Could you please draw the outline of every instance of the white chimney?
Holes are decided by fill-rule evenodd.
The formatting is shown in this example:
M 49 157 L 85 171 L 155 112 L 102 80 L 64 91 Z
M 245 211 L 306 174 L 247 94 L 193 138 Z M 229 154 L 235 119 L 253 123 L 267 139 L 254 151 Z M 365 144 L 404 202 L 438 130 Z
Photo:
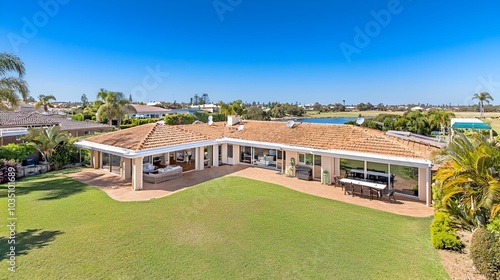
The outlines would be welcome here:
M 237 124 L 240 123 L 241 120 L 239 116 L 228 116 L 227 124 L 228 126 L 232 126 Z

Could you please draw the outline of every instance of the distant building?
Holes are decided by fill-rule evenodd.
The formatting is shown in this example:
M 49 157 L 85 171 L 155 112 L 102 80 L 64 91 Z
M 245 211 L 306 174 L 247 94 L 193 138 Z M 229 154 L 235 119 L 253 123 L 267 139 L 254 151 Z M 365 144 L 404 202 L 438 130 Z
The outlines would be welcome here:
M 214 113 L 219 112 L 219 106 L 214 104 L 205 104 L 201 105 L 191 105 L 190 109 L 196 109 L 204 111 L 211 113 Z
M 132 104 L 136 111 L 136 113 L 130 113 L 129 116 L 131 118 L 161 118 L 165 116 L 171 110 L 163 108 L 154 106 Z
M 76 121 L 57 115 L 47 115 L 34 111 L 28 113 L 24 112 L 0 111 L 0 144 L 5 145 L 11 143 L 20 143 L 20 136 L 26 134 L 28 128 L 59 126 L 63 131 L 67 131 L 74 137 L 94 134 L 97 132 L 106 132 L 114 129 L 114 127 L 104 124 L 87 121 Z

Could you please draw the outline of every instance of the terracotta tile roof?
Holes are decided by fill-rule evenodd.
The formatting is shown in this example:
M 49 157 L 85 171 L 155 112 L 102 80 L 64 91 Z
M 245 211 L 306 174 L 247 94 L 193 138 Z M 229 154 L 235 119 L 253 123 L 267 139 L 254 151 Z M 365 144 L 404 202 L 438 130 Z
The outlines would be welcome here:
M 174 126 L 152 123 L 134 127 L 97 136 L 88 138 L 85 140 L 92 142 L 111 146 L 133 150 L 143 150 L 155 148 L 171 146 L 188 143 L 203 141 L 207 140 L 207 137 L 195 132 L 184 130 L 178 126 Z
M 170 146 L 207 140 L 213 140 L 226 137 L 236 139 L 273 143 L 328 150 L 339 150 L 408 158 L 430 159 L 431 153 L 439 148 L 387 135 L 381 131 L 349 125 L 335 125 L 300 123 L 291 128 L 286 127 L 283 122 L 269 122 L 245 121 L 243 130 L 239 131 L 236 127 L 226 127 L 224 123 L 215 123 L 211 126 L 204 124 L 199 124 L 172 126 L 157 124 L 149 124 L 89 138 L 86 140 L 93 142 L 134 150 L 140 150 Z
M 132 105 L 135 109 L 137 113 L 137 114 L 150 113 L 166 113 L 170 110 L 168 109 L 167 109 L 155 106 L 144 105 L 132 104 Z
M 45 115 L 35 111 L 29 113 L 23 112 L 0 111 L 0 127 L 12 127 L 16 126 L 19 127 L 46 126 L 59 125 L 62 130 L 72 130 L 95 129 L 113 129 L 108 125 L 99 123 L 84 121 L 75 121 L 61 116 L 49 115 Z
M 412 141 L 405 141 L 396 137 L 386 135 L 384 132 L 378 130 L 349 125 L 314 124 L 308 123 L 296 123 L 293 128 L 289 128 L 282 122 L 271 122 L 245 121 L 244 128 L 241 132 L 235 127 L 226 127 L 221 123 L 216 123 L 212 126 L 204 125 L 188 125 L 182 126 L 186 129 L 195 131 L 206 135 L 212 139 L 216 138 L 225 137 L 246 140 L 282 144 L 328 150 L 340 150 L 385 155 L 412 158 L 422 158 L 429 159 L 432 152 L 438 150 L 438 148 Z

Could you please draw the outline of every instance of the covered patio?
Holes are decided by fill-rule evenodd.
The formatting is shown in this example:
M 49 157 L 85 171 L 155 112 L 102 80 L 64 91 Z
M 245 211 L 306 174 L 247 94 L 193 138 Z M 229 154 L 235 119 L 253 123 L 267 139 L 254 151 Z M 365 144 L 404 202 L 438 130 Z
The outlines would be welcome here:
M 102 170 L 90 169 L 83 169 L 79 172 L 68 174 L 71 178 L 96 187 L 107 193 L 112 198 L 119 201 L 144 201 L 164 197 L 175 193 L 204 182 L 217 178 L 228 176 L 237 176 L 277 184 L 298 191 L 308 194 L 384 211 L 401 215 L 417 217 L 426 217 L 433 214 L 433 208 L 426 207 L 425 203 L 403 196 L 396 196 L 397 202 L 390 202 L 386 199 L 380 200 L 370 200 L 365 197 L 354 197 L 345 195 L 341 187 L 332 185 L 324 185 L 317 181 L 305 181 L 290 177 L 284 176 L 272 170 L 249 166 L 241 165 L 236 165 L 232 166 L 226 165 L 218 168 L 213 168 L 189 172 L 185 173 L 182 177 L 159 184 L 145 185 L 145 188 L 139 192 L 134 191 L 130 181 L 122 179 L 121 177 Z

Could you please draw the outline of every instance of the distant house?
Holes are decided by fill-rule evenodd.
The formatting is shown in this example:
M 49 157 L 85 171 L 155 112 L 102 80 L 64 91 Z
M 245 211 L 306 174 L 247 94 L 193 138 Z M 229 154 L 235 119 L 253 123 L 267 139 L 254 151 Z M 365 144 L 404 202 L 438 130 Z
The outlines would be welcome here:
M 94 134 L 97 132 L 104 132 L 112 130 L 114 127 L 104 124 L 86 121 L 76 121 L 57 115 L 46 115 L 37 111 L 33 111 L 28 113 L 21 111 L 16 112 L 8 111 L 0 111 L 0 146 L 12 143 L 18 143 L 20 142 L 19 138 L 27 133 L 28 128 L 59 126 L 63 131 L 67 131 L 74 137 Z
M 154 106 L 132 104 L 136 111 L 136 113 L 133 113 L 129 114 L 129 117 L 134 118 L 161 118 L 167 114 L 171 110 L 163 108 Z
M 205 104 L 201 105 L 191 105 L 190 109 L 196 109 L 204 111 L 211 113 L 214 113 L 219 111 L 219 106 L 214 104 Z
M 170 109 L 167 114 L 167 115 L 182 114 L 193 114 L 200 111 L 201 110 L 195 109 Z

